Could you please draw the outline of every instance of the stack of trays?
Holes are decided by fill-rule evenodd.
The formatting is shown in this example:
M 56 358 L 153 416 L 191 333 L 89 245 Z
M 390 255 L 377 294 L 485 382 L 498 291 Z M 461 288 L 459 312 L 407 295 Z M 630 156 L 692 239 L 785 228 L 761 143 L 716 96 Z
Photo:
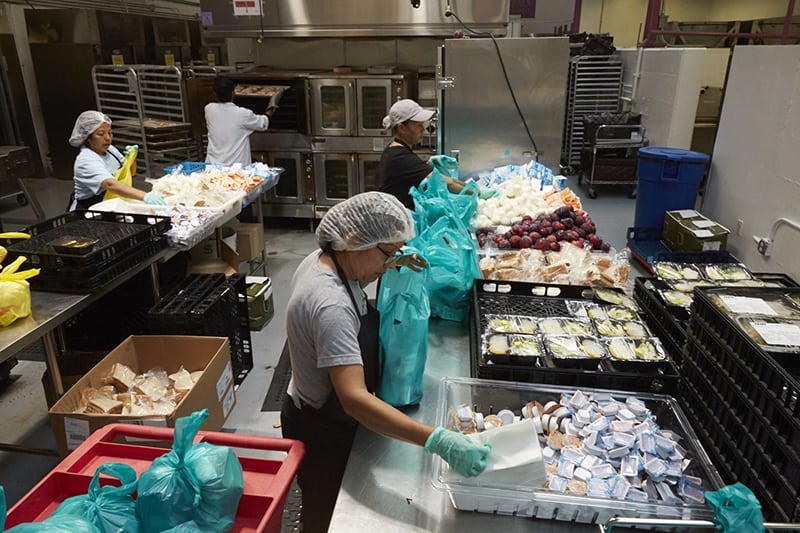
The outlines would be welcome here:
M 74 211 L 56 217 L 22 230 L 31 235 L 31 239 L 11 241 L 7 244 L 9 261 L 13 261 L 19 256 L 28 257 L 24 267 L 41 269 L 40 274 L 29 280 L 33 289 L 64 292 L 83 293 L 99 289 L 119 276 L 155 255 L 168 245 L 163 235 L 171 228 L 170 218 L 166 217 L 86 211 Z

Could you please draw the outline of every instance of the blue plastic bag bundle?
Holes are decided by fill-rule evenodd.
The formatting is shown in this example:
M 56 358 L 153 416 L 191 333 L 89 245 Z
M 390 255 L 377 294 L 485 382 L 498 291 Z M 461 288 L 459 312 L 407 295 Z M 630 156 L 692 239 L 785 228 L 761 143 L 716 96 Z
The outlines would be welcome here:
M 408 268 L 388 269 L 382 278 L 376 306 L 380 312 L 380 360 L 381 376 L 377 391 L 377 395 L 386 402 L 396 407 L 418 404 L 422 398 L 422 383 L 427 355 L 428 329 L 430 310 L 426 284 L 428 275 L 427 268 L 418 273 Z M 422 254 L 418 249 L 406 245 L 404 252 Z
M 72 497 L 67 499 L 58 506 L 51 516 L 56 517 L 79 516 L 88 520 L 100 531 L 107 533 L 138 533 L 141 529 L 135 501 L 132 496 L 137 487 L 136 471 L 129 465 L 122 463 L 110 462 L 102 465 L 97 469 L 90 483 L 87 494 Z M 122 483 L 119 487 L 108 485 L 101 487 L 99 478 L 100 474 L 107 474 L 117 479 Z
M 7 533 L 102 533 L 102 531 L 94 526 L 91 522 L 79 516 L 62 516 L 60 517 L 52 517 L 40 522 L 22 523 L 5 531 Z M 5 525 L 7 505 L 3 487 L 0 485 L 0 531 L 4 530 Z
M 137 505 L 144 533 L 162 532 L 193 520 L 201 531 L 222 533 L 232 529 L 237 509 L 244 487 L 242 467 L 233 451 L 228 447 L 202 443 L 194 444 L 193 440 L 208 415 L 207 408 L 176 421 L 172 451 L 154 460 L 150 468 L 141 474 L 138 488 Z
M 450 218 L 443 217 L 418 236 L 418 246 L 430 265 L 427 285 L 430 302 L 431 316 L 453 321 L 461 322 L 468 316 L 470 293 L 475 279 L 481 276 L 471 236 Z
M 761 533 L 765 531 L 763 517 L 760 503 L 750 489 L 742 483 L 736 483 L 715 491 L 705 491 L 705 497 L 707 502 L 714 511 L 717 529 L 725 533 Z

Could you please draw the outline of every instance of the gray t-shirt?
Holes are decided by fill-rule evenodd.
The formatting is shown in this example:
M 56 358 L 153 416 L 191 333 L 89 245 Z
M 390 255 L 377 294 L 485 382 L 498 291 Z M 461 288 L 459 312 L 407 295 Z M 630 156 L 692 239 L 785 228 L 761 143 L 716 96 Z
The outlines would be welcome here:
M 327 367 L 349 365 L 363 365 L 358 339 L 360 327 L 360 315 L 366 313 L 366 299 L 357 281 L 349 281 L 351 290 L 360 308 L 357 313 L 345 287 L 336 272 L 317 264 L 321 251 L 317 250 L 307 256 L 298 267 L 292 279 L 291 294 L 287 305 L 286 328 L 292 367 L 292 375 L 287 391 L 294 399 L 299 399 L 317 409 L 323 405 L 333 389 L 328 373 Z

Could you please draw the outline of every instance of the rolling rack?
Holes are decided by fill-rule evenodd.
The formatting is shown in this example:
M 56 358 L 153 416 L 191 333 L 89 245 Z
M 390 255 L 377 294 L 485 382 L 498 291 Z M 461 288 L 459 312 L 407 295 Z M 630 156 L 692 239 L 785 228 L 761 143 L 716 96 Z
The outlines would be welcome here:
M 588 179 L 588 196 L 594 200 L 597 196 L 595 185 L 627 185 L 632 187 L 628 197 L 635 198 L 637 183 L 636 163 L 639 148 L 647 145 L 647 140 L 644 135 L 644 127 L 639 124 L 594 124 L 589 121 L 590 116 L 584 116 L 584 130 L 585 134 L 581 165 L 581 171 L 578 175 L 579 185 L 584 179 Z
M 622 87 L 622 77 L 623 67 L 621 59 L 615 55 L 602 55 L 598 56 L 577 56 L 570 58 L 567 92 L 567 99 L 561 157 L 562 165 L 571 170 L 570 175 L 581 166 L 581 151 L 584 146 L 584 131 L 583 116 L 587 114 L 595 114 L 603 112 L 617 113 L 620 108 L 620 98 Z
M 136 144 L 140 149 L 137 165 L 140 173 L 147 177 L 154 177 L 156 172 L 167 165 L 197 158 L 196 149 L 192 149 L 191 126 L 187 119 L 186 98 L 181 71 L 176 67 L 148 65 L 129 65 L 125 66 L 97 65 L 91 69 L 98 110 L 108 115 L 114 122 L 114 131 L 117 143 L 121 145 Z

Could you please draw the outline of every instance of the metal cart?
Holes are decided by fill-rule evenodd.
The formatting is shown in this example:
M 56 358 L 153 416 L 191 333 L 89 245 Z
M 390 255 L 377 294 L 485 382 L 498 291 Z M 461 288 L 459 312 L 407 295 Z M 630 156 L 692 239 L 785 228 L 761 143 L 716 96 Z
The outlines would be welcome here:
M 593 199 L 598 196 L 594 185 L 626 185 L 631 186 L 630 197 L 634 198 L 636 194 L 637 177 L 636 172 L 636 160 L 639 148 L 647 145 L 647 140 L 644 135 L 644 129 L 643 125 L 621 124 L 602 124 L 597 127 L 593 140 L 584 142 L 583 157 L 585 163 L 577 177 L 580 185 L 585 177 L 588 181 L 588 196 Z M 623 138 L 620 133 L 628 136 Z
M 603 524 L 598 525 L 598 531 L 601 533 L 607 533 L 612 531 L 616 527 L 657 529 L 668 529 L 673 532 L 676 528 L 683 529 L 717 529 L 717 525 L 713 522 L 701 520 L 658 519 L 626 518 L 616 517 Z M 763 527 L 767 530 L 800 530 L 800 524 L 792 523 L 777 523 L 765 522 Z

